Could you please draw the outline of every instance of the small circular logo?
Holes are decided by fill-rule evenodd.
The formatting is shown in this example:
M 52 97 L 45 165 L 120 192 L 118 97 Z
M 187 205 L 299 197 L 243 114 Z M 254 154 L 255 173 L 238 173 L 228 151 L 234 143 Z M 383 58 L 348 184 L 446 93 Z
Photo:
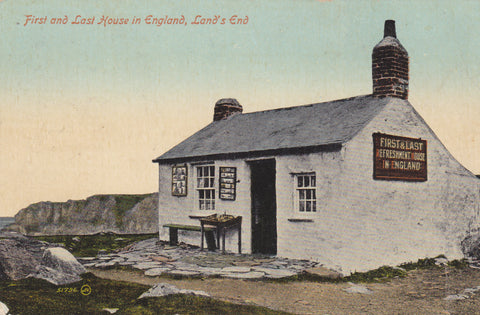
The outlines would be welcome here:
M 83 285 L 80 290 L 81 294 L 86 296 L 92 293 L 90 292 L 92 291 L 90 286 L 88 285 Z

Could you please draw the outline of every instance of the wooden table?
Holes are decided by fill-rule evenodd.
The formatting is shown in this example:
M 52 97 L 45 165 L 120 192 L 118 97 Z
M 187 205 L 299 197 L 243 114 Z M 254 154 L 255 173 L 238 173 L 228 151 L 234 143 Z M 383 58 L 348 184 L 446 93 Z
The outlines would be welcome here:
M 222 252 L 225 253 L 225 234 L 227 229 L 237 228 L 238 236 L 238 252 L 241 253 L 241 230 L 242 216 L 236 216 L 222 215 L 218 216 L 215 214 L 200 219 L 201 231 L 201 250 L 205 249 L 204 248 L 204 237 L 206 226 L 212 227 L 216 229 L 217 241 L 217 248 L 220 248 L 220 237 L 222 237 Z

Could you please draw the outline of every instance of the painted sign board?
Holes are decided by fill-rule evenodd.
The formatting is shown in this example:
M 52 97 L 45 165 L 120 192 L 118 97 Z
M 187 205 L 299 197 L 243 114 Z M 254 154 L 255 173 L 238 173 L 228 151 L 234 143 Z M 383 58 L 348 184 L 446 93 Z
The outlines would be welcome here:
M 373 163 L 373 178 L 379 180 L 421 181 L 427 181 L 427 141 L 425 140 L 385 134 L 379 133 L 373 133 Z
M 172 195 L 175 196 L 186 196 L 187 194 L 187 168 L 184 164 L 180 166 L 173 166 L 172 169 Z
M 220 189 L 219 193 L 220 199 L 227 200 L 236 200 L 236 167 L 220 167 L 220 178 L 219 182 L 220 186 Z

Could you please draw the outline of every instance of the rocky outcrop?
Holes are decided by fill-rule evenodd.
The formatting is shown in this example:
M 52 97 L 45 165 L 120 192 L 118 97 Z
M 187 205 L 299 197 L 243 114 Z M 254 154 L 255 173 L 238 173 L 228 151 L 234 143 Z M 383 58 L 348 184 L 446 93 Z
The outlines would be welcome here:
M 5 228 L 6 231 L 13 231 L 28 235 L 71 235 L 94 234 L 104 232 L 111 232 L 122 234 L 158 233 L 158 194 L 146 194 L 144 195 L 97 195 L 89 197 L 85 200 L 70 200 L 66 202 L 41 202 L 33 204 L 19 211 L 15 217 L 15 223 Z
M 72 254 L 65 249 L 52 244 L 23 237 L 19 236 L 4 239 L 0 239 L 0 280 L 18 280 L 29 277 L 44 279 L 54 284 L 59 285 L 75 282 L 81 280 L 80 275 L 86 272 L 85 268 L 78 262 Z

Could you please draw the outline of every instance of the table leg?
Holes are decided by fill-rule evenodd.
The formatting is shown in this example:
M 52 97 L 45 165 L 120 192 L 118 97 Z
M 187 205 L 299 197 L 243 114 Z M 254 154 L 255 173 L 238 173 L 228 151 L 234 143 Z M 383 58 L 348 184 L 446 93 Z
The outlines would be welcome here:
M 240 255 L 241 253 L 241 227 L 239 224 L 238 231 L 238 251 Z
M 201 224 L 201 251 L 205 250 L 204 249 L 204 226 L 202 222 Z
M 225 230 L 227 229 L 223 228 L 222 229 L 222 252 L 225 253 Z

